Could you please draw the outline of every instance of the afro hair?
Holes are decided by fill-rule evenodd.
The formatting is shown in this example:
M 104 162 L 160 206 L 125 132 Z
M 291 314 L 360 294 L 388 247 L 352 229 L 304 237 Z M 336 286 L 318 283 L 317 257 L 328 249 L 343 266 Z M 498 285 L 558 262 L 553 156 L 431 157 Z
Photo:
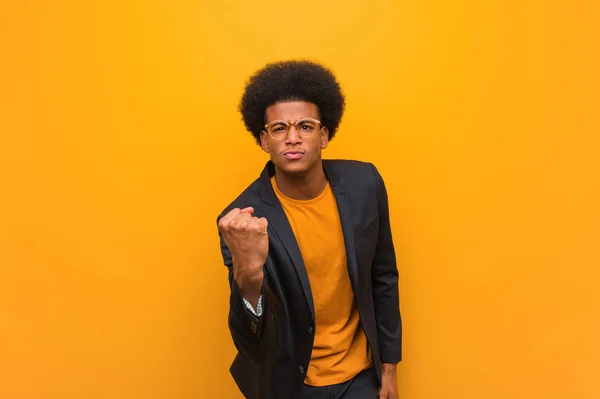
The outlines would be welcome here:
M 293 60 L 280 62 L 270 63 L 250 77 L 246 84 L 244 93 L 239 104 L 239 110 L 247 130 L 252 133 L 257 143 L 260 144 L 260 133 L 264 129 L 266 108 L 278 102 L 303 101 L 312 103 L 317 106 L 322 124 L 328 128 L 330 141 L 334 136 L 340 123 L 345 107 L 345 99 L 340 87 L 333 73 L 327 68 L 319 64 L 308 61 Z

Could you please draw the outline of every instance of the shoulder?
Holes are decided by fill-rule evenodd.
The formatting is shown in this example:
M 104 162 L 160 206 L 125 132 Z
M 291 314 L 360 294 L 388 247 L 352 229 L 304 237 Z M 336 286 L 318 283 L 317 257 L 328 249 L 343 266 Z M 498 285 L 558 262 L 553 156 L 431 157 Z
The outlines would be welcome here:
M 380 177 L 376 167 L 373 163 L 354 160 L 337 160 L 324 160 L 324 163 L 339 177 L 340 181 L 350 182 L 355 184 L 360 182 L 365 183 L 373 183 Z

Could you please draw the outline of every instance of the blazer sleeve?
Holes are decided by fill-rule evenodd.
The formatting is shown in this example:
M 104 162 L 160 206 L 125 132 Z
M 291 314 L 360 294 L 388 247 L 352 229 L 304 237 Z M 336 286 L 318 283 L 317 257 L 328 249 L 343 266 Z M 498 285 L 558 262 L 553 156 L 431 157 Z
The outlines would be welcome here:
M 266 317 L 269 305 L 269 298 L 271 294 L 268 289 L 268 276 L 264 267 L 264 276 L 262 290 L 262 316 L 257 316 L 250 311 L 245 304 L 239 288 L 233 277 L 233 266 L 231 253 L 225 242 L 221 233 L 219 232 L 221 251 L 225 265 L 228 269 L 228 279 L 230 287 L 230 301 L 228 323 L 231 335 L 234 343 L 240 354 L 256 363 L 260 363 L 264 357 L 264 349 L 267 344 L 267 339 L 265 331 Z
M 377 243 L 372 266 L 372 279 L 373 295 L 380 353 L 382 363 L 399 363 L 402 359 L 402 324 L 399 305 L 398 280 L 398 273 L 394 246 L 391 233 L 387 193 L 383 179 L 375 167 L 371 164 L 375 176 L 379 218 L 379 230 Z

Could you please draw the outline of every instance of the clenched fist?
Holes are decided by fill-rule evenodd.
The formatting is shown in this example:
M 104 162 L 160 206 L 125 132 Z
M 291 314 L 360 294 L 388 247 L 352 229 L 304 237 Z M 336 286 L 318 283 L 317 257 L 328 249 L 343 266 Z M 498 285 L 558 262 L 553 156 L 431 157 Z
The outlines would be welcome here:
M 255 307 L 260 296 L 263 279 L 263 269 L 268 253 L 268 236 L 267 232 L 268 222 L 266 218 L 259 218 L 252 216 L 255 208 L 249 207 L 244 209 L 234 208 L 219 220 L 218 227 L 232 255 L 233 271 L 233 276 L 243 296 Z

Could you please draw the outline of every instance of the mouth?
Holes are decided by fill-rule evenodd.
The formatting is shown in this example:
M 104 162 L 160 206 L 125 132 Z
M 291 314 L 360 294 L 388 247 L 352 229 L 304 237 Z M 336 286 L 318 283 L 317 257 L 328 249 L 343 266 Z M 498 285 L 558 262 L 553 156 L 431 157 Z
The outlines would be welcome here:
M 295 160 L 299 159 L 305 155 L 306 154 L 302 151 L 287 151 L 283 153 L 283 155 L 284 157 L 289 160 Z

